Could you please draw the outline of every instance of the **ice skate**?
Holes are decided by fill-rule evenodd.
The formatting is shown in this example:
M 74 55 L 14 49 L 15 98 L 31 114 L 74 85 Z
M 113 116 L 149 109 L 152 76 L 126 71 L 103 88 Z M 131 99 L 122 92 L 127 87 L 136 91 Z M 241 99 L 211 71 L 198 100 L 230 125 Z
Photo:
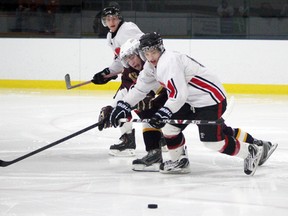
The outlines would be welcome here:
M 258 139 L 255 143 L 256 145 L 261 146 L 263 147 L 262 152 L 261 158 L 259 162 L 259 163 L 258 167 L 259 166 L 263 165 L 268 159 L 271 155 L 276 149 L 278 145 L 277 143 L 273 144 L 270 142 L 259 140 Z
M 181 174 L 190 173 L 190 168 L 189 159 L 188 159 L 186 147 L 185 148 L 182 155 L 180 156 L 178 160 L 175 161 L 169 160 L 160 164 L 160 172 L 166 174 Z
M 110 146 L 109 154 L 113 156 L 122 157 L 136 156 L 135 155 L 136 144 L 135 141 L 135 128 L 134 130 L 133 128 L 132 133 L 128 134 L 127 133 L 123 134 L 120 138 L 121 142 L 119 144 L 115 144 Z
M 252 176 L 253 176 L 258 166 L 259 162 L 261 158 L 262 152 L 262 148 L 255 145 L 250 144 L 248 147 L 249 154 L 248 155 L 244 160 L 244 170 L 245 174 Z
M 157 172 L 159 171 L 159 167 L 162 162 L 162 154 L 160 149 L 155 149 L 150 151 L 149 151 L 147 155 L 140 159 L 137 159 L 132 162 L 133 168 L 131 168 L 135 171 L 144 171 L 153 172 Z

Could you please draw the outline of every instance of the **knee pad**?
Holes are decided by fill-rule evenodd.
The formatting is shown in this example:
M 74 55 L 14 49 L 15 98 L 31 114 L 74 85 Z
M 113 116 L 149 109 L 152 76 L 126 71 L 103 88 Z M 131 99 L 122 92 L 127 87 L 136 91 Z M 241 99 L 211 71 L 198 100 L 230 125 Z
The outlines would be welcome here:
M 121 134 L 130 133 L 132 132 L 133 126 L 132 128 L 132 123 L 131 122 L 127 122 L 123 124 L 120 128 Z
M 164 135 L 165 138 L 173 137 L 177 135 L 181 132 L 181 129 L 177 127 L 170 124 L 166 124 L 162 129 L 162 131 Z

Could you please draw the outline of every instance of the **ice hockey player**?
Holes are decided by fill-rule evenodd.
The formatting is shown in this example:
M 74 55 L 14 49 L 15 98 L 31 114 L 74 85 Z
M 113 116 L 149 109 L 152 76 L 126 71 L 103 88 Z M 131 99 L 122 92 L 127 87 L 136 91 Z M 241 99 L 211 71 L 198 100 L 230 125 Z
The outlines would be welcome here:
M 144 157 L 139 159 L 133 160 L 132 165 L 132 169 L 135 171 L 159 171 L 159 167 L 162 160 L 162 153 L 161 151 L 162 147 L 166 146 L 165 140 L 162 135 L 161 129 L 154 128 L 147 123 L 142 123 L 143 133 L 143 139 L 147 153 Z M 120 51 L 120 59 L 125 69 L 122 74 L 122 84 L 120 90 L 124 96 L 126 95 L 136 82 L 138 76 L 144 65 L 144 61 L 140 57 L 138 51 L 139 44 L 139 40 L 135 39 L 128 39 L 128 41 L 121 46 Z M 158 92 L 151 92 L 141 101 L 135 106 L 136 109 L 134 110 L 140 118 L 150 118 L 159 108 L 163 106 L 167 99 L 167 93 L 162 87 L 156 91 Z M 99 122 L 103 120 L 103 124 L 98 128 L 101 130 L 105 128 L 111 127 L 109 119 L 112 110 L 116 105 L 117 100 L 114 100 L 114 104 L 102 108 L 99 118 Z M 110 154 L 120 154 L 120 152 L 115 152 L 115 149 L 110 149 Z M 129 82 L 132 78 L 134 82 Z
M 207 68 L 192 58 L 184 54 L 165 50 L 161 36 L 156 32 L 144 34 L 140 39 L 140 44 L 139 48 L 146 59 L 144 67 L 139 76 L 136 84 L 123 99 L 117 102 L 117 106 L 113 109 L 110 118 L 111 124 L 115 127 L 119 126 L 119 119 L 126 118 L 130 115 L 131 109 L 137 102 L 143 99 L 147 93 L 159 85 L 163 86 L 167 89 L 168 99 L 164 105 L 150 119 L 150 125 L 156 128 L 162 128 L 163 133 L 167 143 L 171 159 L 160 164 L 160 173 L 190 173 L 190 168 L 183 130 L 188 126 L 181 124 L 173 125 L 163 123 L 163 120 L 171 119 L 190 120 L 214 120 L 219 119 L 226 109 L 226 94 L 222 85 L 216 76 L 210 72 Z M 247 143 L 240 141 L 232 135 L 223 134 L 223 124 L 218 125 L 214 125 L 198 125 L 199 135 L 201 142 L 207 147 L 213 150 L 232 156 L 236 156 L 244 159 L 244 173 L 253 176 L 261 160 L 263 164 L 275 149 L 278 145 L 272 145 L 267 148 L 267 155 L 263 150 L 263 146 Z
M 99 72 L 95 74 L 91 81 L 96 85 L 109 83 L 108 82 L 113 79 L 116 79 L 118 74 L 122 73 L 123 67 L 120 61 L 118 56 L 121 45 L 125 43 L 128 39 L 133 38 L 139 39 L 144 33 L 139 29 L 137 25 L 132 22 L 125 22 L 121 14 L 120 10 L 119 5 L 114 2 L 111 6 L 104 8 L 102 12 L 101 19 L 103 26 L 108 27 L 109 31 L 107 35 L 107 42 L 110 47 L 115 55 L 114 59 L 110 66 Z M 135 132 L 130 122 L 124 124 L 120 127 L 121 135 L 119 143 L 110 146 L 109 153 L 114 156 L 134 156 L 136 147 L 135 138 Z M 114 97 L 116 100 L 120 100 L 123 95 L 122 91 L 126 91 L 123 87 L 127 84 L 133 83 L 133 80 L 128 77 L 122 77 L 122 81 L 121 86 Z

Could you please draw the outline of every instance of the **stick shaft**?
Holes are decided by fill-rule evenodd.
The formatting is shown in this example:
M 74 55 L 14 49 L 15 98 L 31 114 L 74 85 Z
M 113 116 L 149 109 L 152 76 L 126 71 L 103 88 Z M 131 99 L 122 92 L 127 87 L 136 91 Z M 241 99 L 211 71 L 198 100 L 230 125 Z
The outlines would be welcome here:
M 69 74 L 66 74 L 64 78 L 65 78 L 66 88 L 69 89 L 77 88 L 78 87 L 89 84 L 92 82 L 90 81 L 86 81 L 75 85 L 71 85 L 71 81 L 70 76 Z
M 170 119 L 165 120 L 161 121 L 164 123 L 173 124 L 195 124 L 199 125 L 220 124 L 224 123 L 224 121 L 228 118 L 231 113 L 234 106 L 234 97 L 233 95 L 230 99 L 229 103 L 226 110 L 223 114 L 221 118 L 217 120 L 188 120 Z M 150 119 L 127 119 L 123 118 L 125 119 L 120 119 L 120 122 L 125 122 L 142 123 L 149 123 L 150 121 Z
M 91 83 L 91 81 L 87 81 L 85 82 L 84 82 L 71 86 L 68 88 L 66 89 L 71 89 L 76 88 L 81 86 L 86 85 Z
M 212 124 L 213 125 L 218 124 L 222 124 L 224 121 L 225 120 L 221 118 L 217 120 L 189 120 L 171 119 L 164 120 L 160 121 L 163 123 L 174 124 L 191 124 L 204 125 L 208 125 Z M 149 123 L 151 119 L 121 119 L 120 122 L 125 122 L 142 123 Z
M 6 161 L 0 160 L 0 167 L 5 167 L 18 162 L 22 160 L 32 156 L 47 149 L 59 144 L 74 137 L 79 135 L 96 127 L 100 125 L 98 124 L 101 124 L 101 122 L 98 122 L 74 133 L 67 136 L 56 141 L 52 143 L 35 150 L 22 156 L 10 161 Z

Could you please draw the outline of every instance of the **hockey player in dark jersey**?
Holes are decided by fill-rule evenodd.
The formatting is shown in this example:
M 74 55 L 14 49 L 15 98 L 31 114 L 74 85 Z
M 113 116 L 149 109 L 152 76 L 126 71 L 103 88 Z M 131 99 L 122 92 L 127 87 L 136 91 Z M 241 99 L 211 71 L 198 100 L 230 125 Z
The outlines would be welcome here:
M 211 73 L 208 69 L 193 59 L 186 55 L 175 52 L 167 51 L 164 48 L 162 39 L 160 35 L 154 32 L 146 34 L 140 38 L 140 49 L 147 60 L 134 88 L 130 90 L 123 100 L 117 102 L 117 106 L 113 109 L 110 117 L 110 121 L 113 126 L 118 127 L 120 118 L 125 118 L 130 115 L 131 107 L 144 97 L 146 93 L 160 85 L 164 86 L 167 89 L 168 99 L 165 103 L 152 117 L 149 123 L 156 128 L 161 128 L 165 137 L 170 154 L 171 160 L 164 162 L 160 165 L 160 172 L 165 173 L 186 173 L 190 172 L 189 163 L 185 143 L 185 138 L 183 132 L 187 125 L 174 125 L 162 123 L 166 119 L 200 119 L 212 120 L 219 119 L 226 109 L 226 93 L 221 83 L 216 76 Z M 245 174 L 250 175 L 254 174 L 259 164 L 263 164 L 266 161 L 276 148 L 277 144 L 254 139 L 250 134 L 232 129 L 223 124 L 218 125 L 198 125 L 200 139 L 205 146 L 211 149 L 228 155 L 240 157 L 244 159 L 244 170 Z M 247 135 L 247 138 L 241 137 L 243 135 Z
M 142 123 L 143 133 L 143 138 L 145 146 L 147 153 L 143 158 L 134 160 L 132 163 L 133 167 L 132 169 L 136 171 L 159 171 L 159 166 L 162 161 L 162 157 L 161 148 L 165 148 L 165 140 L 162 136 L 161 130 L 153 127 L 147 123 Z M 114 101 L 118 101 L 117 96 L 118 95 L 121 95 L 120 99 L 126 95 L 136 82 L 139 74 L 143 67 L 144 63 L 137 52 L 139 44 L 139 40 L 135 39 L 130 39 L 120 47 L 120 59 L 125 69 L 122 73 L 121 81 L 121 85 L 114 99 Z M 147 94 L 145 98 L 136 105 L 134 110 L 137 115 L 141 118 L 151 118 L 158 109 L 163 106 L 167 99 L 167 94 L 165 90 L 161 87 L 154 92 L 152 91 Z M 115 107 L 116 103 L 113 104 L 115 105 L 103 107 L 98 120 L 103 122 L 99 129 L 107 128 L 111 126 L 109 119 L 112 110 L 112 106 Z M 110 150 L 110 154 L 115 155 L 115 154 L 119 155 L 121 150 L 123 151 L 127 151 L 127 145 L 123 145 L 123 150 L 119 147 L 119 143 L 115 149 L 111 146 Z M 125 139 L 129 139 L 129 137 L 122 137 Z M 118 92 L 122 92 L 120 94 Z

